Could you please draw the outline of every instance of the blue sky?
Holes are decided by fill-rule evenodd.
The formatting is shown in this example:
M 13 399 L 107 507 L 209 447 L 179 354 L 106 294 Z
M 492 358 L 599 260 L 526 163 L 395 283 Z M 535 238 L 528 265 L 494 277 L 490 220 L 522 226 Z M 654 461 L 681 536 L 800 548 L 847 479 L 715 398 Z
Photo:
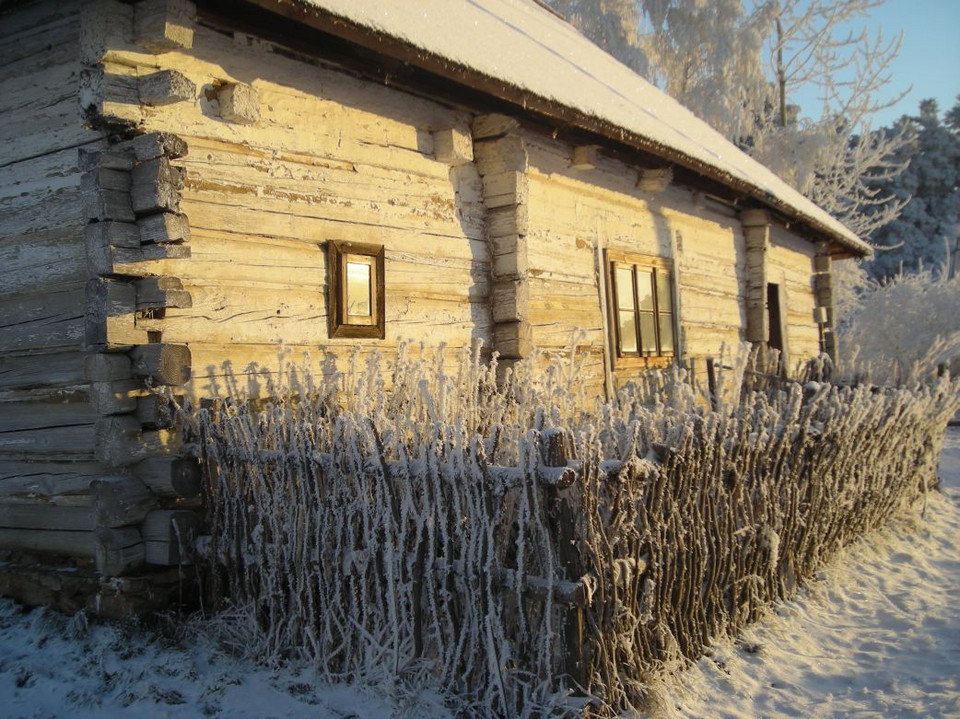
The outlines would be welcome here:
M 900 52 L 891 69 L 893 78 L 889 94 L 894 95 L 912 86 L 912 90 L 900 103 L 875 117 L 874 128 L 889 125 L 903 114 L 916 115 L 920 100 L 933 97 L 938 101 L 941 112 L 953 106 L 960 91 L 960 0 L 886 0 L 884 5 L 872 11 L 870 18 L 865 21 L 875 34 L 878 29 L 882 31 L 884 38 L 893 38 L 898 32 L 903 31 L 903 42 Z M 815 95 L 799 93 L 794 100 L 802 106 L 816 108 Z

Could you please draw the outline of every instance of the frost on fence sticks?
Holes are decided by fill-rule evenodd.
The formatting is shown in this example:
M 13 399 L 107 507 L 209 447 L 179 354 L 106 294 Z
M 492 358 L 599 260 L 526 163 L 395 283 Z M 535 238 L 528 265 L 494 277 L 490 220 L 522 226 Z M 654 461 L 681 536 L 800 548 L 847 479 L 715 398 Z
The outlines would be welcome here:
M 445 363 L 413 360 L 402 347 L 387 384 L 378 358 L 349 375 L 311 379 L 311 394 L 279 397 L 255 411 L 250 403 L 229 401 L 194 415 L 192 424 L 211 468 L 205 496 L 212 538 L 211 569 L 222 596 L 255 612 L 262 642 L 276 659 L 296 650 L 314 660 L 323 676 L 434 687 L 481 713 L 515 715 L 557 702 L 566 688 L 592 695 L 605 712 L 641 705 L 648 680 L 697 656 L 714 636 L 735 632 L 775 600 L 789 595 L 844 543 L 881 524 L 932 486 L 943 428 L 960 406 L 959 384 L 946 377 L 904 388 L 845 387 L 826 383 L 768 382 L 761 393 L 744 386 L 725 395 L 714 412 L 678 369 L 652 375 L 620 389 L 615 402 L 584 404 L 572 359 L 542 380 L 523 364 L 498 388 L 494 367 L 465 352 L 452 372 Z M 572 531 L 558 531 L 558 489 L 545 481 L 543 446 L 559 427 L 575 444 L 576 481 L 562 493 L 575 507 Z M 573 649 L 582 659 L 576 677 L 565 675 Z M 571 612 L 580 612 L 582 633 L 569 632 Z

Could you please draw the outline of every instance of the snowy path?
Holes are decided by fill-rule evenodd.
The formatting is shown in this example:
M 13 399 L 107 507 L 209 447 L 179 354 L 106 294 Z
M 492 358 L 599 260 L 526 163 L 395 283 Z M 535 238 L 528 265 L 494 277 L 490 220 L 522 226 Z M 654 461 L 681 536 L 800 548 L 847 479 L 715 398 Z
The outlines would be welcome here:
M 724 642 L 662 693 L 663 715 L 675 717 L 960 717 L 960 429 L 949 433 L 940 465 L 945 492 L 931 495 L 926 521 L 906 521 L 847 550 L 798 598 L 773 610 L 766 620 L 746 631 L 739 645 Z M 446 717 L 436 697 L 411 687 L 319 687 L 308 671 L 268 670 L 229 656 L 201 638 L 174 646 L 129 626 L 90 625 L 41 610 L 23 614 L 10 601 L 0 600 L 0 718 L 95 717 L 289 717 L 376 719 L 403 711 L 403 717 Z
M 906 520 L 848 549 L 793 601 L 777 606 L 765 620 L 747 629 L 738 645 L 722 642 L 679 679 L 680 686 L 664 691 L 665 715 L 684 717 L 883 717 L 960 717 L 960 430 L 953 428 L 948 433 L 939 467 L 944 492 L 931 494 L 925 520 Z

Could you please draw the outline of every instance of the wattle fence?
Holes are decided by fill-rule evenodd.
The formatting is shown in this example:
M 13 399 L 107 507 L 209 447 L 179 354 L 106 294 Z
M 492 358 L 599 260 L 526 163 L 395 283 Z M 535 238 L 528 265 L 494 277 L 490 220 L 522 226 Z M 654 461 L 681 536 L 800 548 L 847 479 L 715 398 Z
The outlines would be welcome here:
M 313 659 L 322 677 L 437 689 L 468 715 L 519 716 L 590 704 L 601 715 L 643 705 L 651 680 L 701 653 L 713 637 L 736 632 L 773 601 L 788 596 L 839 548 L 922 498 L 936 484 L 936 464 L 945 425 L 960 407 L 960 383 L 945 376 L 895 389 L 764 378 L 759 392 L 747 367 L 719 380 L 726 393 L 709 400 L 693 388 L 681 368 L 650 375 L 621 389 L 613 402 L 588 404 L 577 390 L 577 366 L 558 364 L 544 377 L 517 372 L 498 385 L 495 367 L 465 354 L 456 373 L 409 359 L 401 348 L 387 387 L 376 359 L 364 370 L 330 378 L 288 397 L 253 403 L 224 400 L 192 414 L 191 426 L 209 471 L 206 483 L 208 582 L 212 597 L 247 612 L 259 651 L 274 659 L 297 654 Z

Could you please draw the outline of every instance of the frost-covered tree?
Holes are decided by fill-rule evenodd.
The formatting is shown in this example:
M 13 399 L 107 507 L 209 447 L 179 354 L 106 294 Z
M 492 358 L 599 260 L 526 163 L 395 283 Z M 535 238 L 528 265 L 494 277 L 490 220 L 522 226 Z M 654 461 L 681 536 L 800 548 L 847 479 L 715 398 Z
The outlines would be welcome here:
M 910 144 L 898 150 L 898 159 L 910 162 L 909 167 L 896 178 L 870 178 L 871 184 L 884 194 L 892 194 L 902 201 L 908 201 L 898 218 L 874 232 L 869 239 L 876 245 L 893 249 L 878 251 L 874 260 L 866 266 L 875 278 L 892 277 L 903 270 L 914 271 L 922 266 L 929 268 L 941 265 L 947 258 L 947 251 L 954 252 L 960 227 L 960 96 L 957 101 L 941 122 L 936 100 L 925 100 L 920 103 L 918 116 L 900 118 L 897 126 L 912 129 L 914 136 Z
M 903 201 L 864 182 L 864 176 L 892 178 L 903 169 L 894 154 L 909 139 L 904 128 L 882 133 L 871 132 L 870 121 L 873 114 L 900 99 L 880 99 L 890 84 L 889 67 L 899 48 L 899 37 L 891 41 L 847 28 L 866 17 L 882 0 L 712 0 L 553 0 L 552 4 L 590 38 L 661 87 L 863 237 L 897 216 Z M 816 87 L 820 99 L 817 107 L 799 107 L 793 102 L 800 87 Z

